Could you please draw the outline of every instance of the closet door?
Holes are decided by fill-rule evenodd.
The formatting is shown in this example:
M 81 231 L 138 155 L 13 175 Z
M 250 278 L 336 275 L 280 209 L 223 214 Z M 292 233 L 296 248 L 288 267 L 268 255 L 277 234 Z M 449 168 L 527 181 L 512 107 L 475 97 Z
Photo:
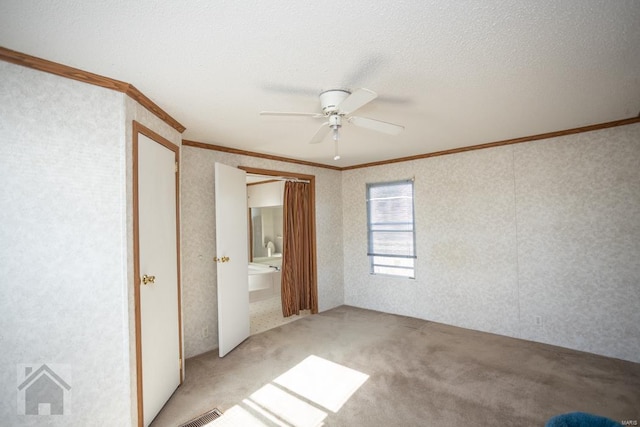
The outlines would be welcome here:
M 134 211 L 134 248 L 136 268 L 136 303 L 138 370 L 138 393 L 139 425 L 148 426 L 180 384 L 182 371 L 179 296 L 178 217 L 177 147 L 137 124 L 133 129 L 138 131 L 134 137 Z

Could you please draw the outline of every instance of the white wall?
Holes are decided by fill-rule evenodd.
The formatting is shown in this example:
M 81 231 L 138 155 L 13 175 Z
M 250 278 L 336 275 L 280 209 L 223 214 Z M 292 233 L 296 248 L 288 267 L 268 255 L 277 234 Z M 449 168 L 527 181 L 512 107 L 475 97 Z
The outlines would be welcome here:
M 137 419 L 134 326 L 132 220 L 132 120 L 136 120 L 179 145 L 180 134 L 124 94 L 0 61 L 0 234 L 0 386 L 0 424 L 5 425 L 115 425 L 133 425 Z M 70 414 L 45 418 L 17 415 L 17 364 L 67 364 L 70 370 L 67 380 L 71 387 Z
M 640 125 L 636 124 L 547 140 L 368 168 L 344 171 L 342 177 L 345 304 L 412 316 L 473 329 L 563 346 L 633 361 L 640 362 L 640 224 Z M 368 273 L 365 190 L 366 183 L 413 177 L 415 181 L 417 264 L 415 280 L 373 276 Z M 542 325 L 536 325 L 536 317 L 540 317 Z
M 184 337 L 186 358 L 217 348 L 217 300 L 215 251 L 214 162 L 219 162 L 232 166 L 243 166 L 314 175 L 316 179 L 316 219 L 319 311 L 323 311 L 343 304 L 342 207 L 341 176 L 339 171 L 332 170 L 190 147 L 183 147 L 182 188 L 182 228 Z M 209 331 L 208 337 L 202 336 L 205 328 Z

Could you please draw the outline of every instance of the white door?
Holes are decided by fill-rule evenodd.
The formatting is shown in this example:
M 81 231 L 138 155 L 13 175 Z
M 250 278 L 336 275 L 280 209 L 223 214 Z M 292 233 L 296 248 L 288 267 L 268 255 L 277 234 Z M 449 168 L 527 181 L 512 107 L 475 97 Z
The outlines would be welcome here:
M 140 280 L 139 298 L 140 306 L 140 329 L 142 372 L 142 393 L 144 425 L 148 426 L 180 383 L 180 348 L 179 329 L 177 241 L 176 182 L 176 161 L 174 152 L 139 132 L 138 137 L 138 184 L 139 242 L 139 268 L 140 276 L 154 276 L 146 285 Z
M 250 332 L 248 278 L 247 216 L 246 177 L 245 171 L 219 163 L 215 163 L 215 200 L 216 222 L 216 251 L 218 306 L 218 324 L 219 356 L 222 357 L 232 350 L 249 336 Z

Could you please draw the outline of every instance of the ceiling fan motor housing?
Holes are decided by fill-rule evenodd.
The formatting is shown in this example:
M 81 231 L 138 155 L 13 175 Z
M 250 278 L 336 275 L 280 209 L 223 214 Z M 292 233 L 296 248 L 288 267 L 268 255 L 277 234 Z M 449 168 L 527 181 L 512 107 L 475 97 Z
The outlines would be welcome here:
M 350 94 L 348 90 L 335 89 L 325 91 L 320 94 L 320 100 L 322 111 L 325 116 L 340 112 L 338 108 L 342 101 L 347 98 Z

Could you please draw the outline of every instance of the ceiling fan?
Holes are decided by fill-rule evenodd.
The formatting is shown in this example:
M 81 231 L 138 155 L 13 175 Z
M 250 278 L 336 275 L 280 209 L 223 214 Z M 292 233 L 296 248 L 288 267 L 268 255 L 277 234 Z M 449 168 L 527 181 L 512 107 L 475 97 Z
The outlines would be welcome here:
M 344 89 L 334 89 L 325 91 L 320 94 L 321 113 L 285 112 L 262 111 L 259 115 L 272 116 L 303 116 L 326 119 L 309 142 L 313 144 L 322 142 L 331 131 L 332 137 L 336 144 L 336 152 L 334 161 L 340 158 L 337 152 L 337 142 L 340 136 L 339 131 L 345 121 L 354 125 L 376 131 L 394 135 L 399 134 L 404 128 L 403 126 L 374 119 L 356 116 L 350 114 L 376 98 L 377 94 L 369 89 L 361 88 L 352 92 Z

